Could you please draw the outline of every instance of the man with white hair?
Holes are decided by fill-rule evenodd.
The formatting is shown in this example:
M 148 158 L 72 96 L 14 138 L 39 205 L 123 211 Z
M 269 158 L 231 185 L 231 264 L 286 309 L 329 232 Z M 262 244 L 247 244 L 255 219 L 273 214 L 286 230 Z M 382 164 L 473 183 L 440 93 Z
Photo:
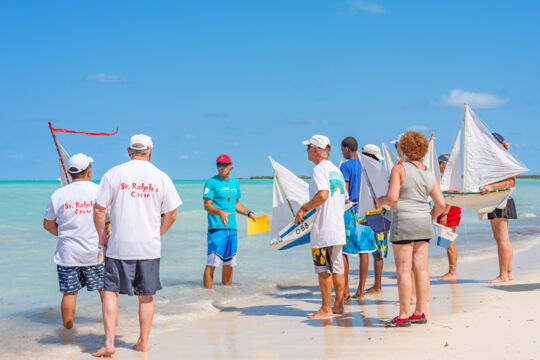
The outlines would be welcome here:
M 328 159 L 331 148 L 330 140 L 324 135 L 315 135 L 302 143 L 307 146 L 308 159 L 315 164 L 309 186 L 309 201 L 301 206 L 295 217 L 296 223 L 303 222 L 304 217 L 310 210 L 317 209 L 316 219 L 310 234 L 310 242 L 315 270 L 318 275 L 322 301 L 320 310 L 307 317 L 311 319 L 321 319 L 344 313 L 343 297 L 344 291 L 344 266 L 342 252 L 342 248 L 346 241 L 344 217 L 344 207 L 348 196 L 343 176 L 340 170 Z M 334 286 L 335 294 L 335 302 L 332 308 L 331 299 L 332 286 Z
M 61 305 L 61 311 L 64 327 L 70 330 L 73 326 L 78 291 L 86 286 L 88 291 L 98 290 L 101 297 L 103 288 L 103 265 L 98 264 L 98 236 L 93 221 L 93 206 L 100 187 L 90 181 L 92 173 L 91 168 L 92 158 L 80 153 L 71 157 L 67 165 L 72 182 L 54 192 L 51 197 L 44 218 L 43 227 L 50 233 L 58 237 L 57 245 L 54 257 L 57 268 L 60 290 L 63 294 Z
M 132 160 L 111 169 L 103 176 L 95 206 L 94 222 L 100 237 L 100 245 L 106 246 L 105 272 L 103 306 L 103 315 L 105 331 L 105 345 L 92 356 L 99 357 L 112 355 L 115 351 L 115 332 L 118 313 L 118 294 L 137 295 L 139 300 L 139 313 L 140 335 L 133 349 L 137 351 L 148 351 L 148 341 L 153 319 L 154 309 L 153 295 L 161 288 L 159 273 L 161 250 L 161 235 L 165 234 L 176 220 L 177 208 L 182 202 L 169 176 L 150 163 L 154 145 L 148 135 L 137 134 L 132 136 L 127 151 Z M 105 210 L 110 209 L 111 235 L 109 240 L 104 236 L 105 220 Z

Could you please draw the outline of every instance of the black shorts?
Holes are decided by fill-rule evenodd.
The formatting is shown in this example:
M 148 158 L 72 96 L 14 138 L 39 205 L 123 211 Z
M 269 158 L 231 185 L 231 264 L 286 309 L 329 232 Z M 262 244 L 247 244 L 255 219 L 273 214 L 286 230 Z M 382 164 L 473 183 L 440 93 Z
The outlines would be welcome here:
M 492 212 L 488 214 L 488 219 L 490 220 L 499 218 L 510 219 L 517 219 L 517 213 L 515 205 L 513 198 L 509 197 L 507 201 L 507 206 L 503 209 L 496 209 Z
M 393 241 L 392 244 L 401 245 L 409 244 L 415 242 L 428 242 L 432 239 L 419 239 L 417 240 L 405 240 Z
M 142 296 L 155 295 L 156 291 L 162 289 L 159 276 L 160 259 L 136 260 L 121 260 L 106 257 L 105 263 L 104 286 L 105 291 L 117 292 L 123 294 Z

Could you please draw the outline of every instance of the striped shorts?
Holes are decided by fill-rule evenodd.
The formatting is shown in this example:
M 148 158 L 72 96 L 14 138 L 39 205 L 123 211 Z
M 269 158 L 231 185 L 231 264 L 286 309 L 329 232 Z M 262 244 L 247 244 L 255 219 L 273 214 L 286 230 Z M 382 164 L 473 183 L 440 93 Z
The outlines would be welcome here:
M 62 293 L 71 293 L 76 292 L 86 286 L 88 291 L 93 291 L 103 287 L 104 285 L 104 265 L 82 266 L 67 267 L 65 266 L 57 265 L 57 269 L 59 282 L 59 288 Z

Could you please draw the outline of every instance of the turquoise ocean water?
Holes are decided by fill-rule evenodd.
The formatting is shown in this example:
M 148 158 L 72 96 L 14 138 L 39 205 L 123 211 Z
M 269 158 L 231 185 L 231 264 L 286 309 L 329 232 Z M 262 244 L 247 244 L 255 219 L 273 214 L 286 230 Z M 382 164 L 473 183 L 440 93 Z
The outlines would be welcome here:
M 280 285 L 303 283 L 314 279 L 308 245 L 278 252 L 269 247 L 269 233 L 247 237 L 245 217 L 238 216 L 239 254 L 232 287 L 219 286 L 221 271 L 216 272 L 216 286 L 211 292 L 202 288 L 202 277 L 206 256 L 206 215 L 202 205 L 202 190 L 204 181 L 175 181 L 178 192 L 185 203 L 179 208 L 178 220 L 162 239 L 161 279 L 164 288 L 156 298 L 156 313 L 154 331 L 161 331 L 180 326 L 187 321 L 219 311 L 219 308 L 233 301 L 273 292 Z M 58 290 L 56 267 L 52 259 L 57 239 L 42 229 L 43 216 L 49 197 L 60 184 L 55 182 L 0 182 L 0 242 L 2 251 L 0 265 L 0 340 L 0 345 L 14 350 L 56 343 L 61 326 L 59 307 L 61 296 Z M 540 241 L 540 180 L 519 180 L 514 195 L 519 216 L 518 220 L 511 222 L 511 237 L 517 251 L 523 251 Z M 483 256 L 495 256 L 495 251 L 489 222 L 479 222 L 474 214 L 466 212 L 459 228 L 458 248 L 460 252 L 460 261 L 473 261 Z M 85 331 L 95 336 L 98 344 L 102 337 L 101 310 L 97 294 L 82 290 L 79 295 L 76 325 L 79 331 Z M 242 203 L 257 214 L 272 213 L 272 181 L 256 181 L 241 181 Z M 137 333 L 136 298 L 120 296 L 119 335 L 133 335 Z M 430 252 L 432 272 L 445 270 L 445 250 L 432 245 Z M 387 260 L 387 269 L 393 269 L 391 251 Z M 358 261 L 353 258 L 351 268 L 357 271 Z M 350 286 L 356 286 L 355 279 Z

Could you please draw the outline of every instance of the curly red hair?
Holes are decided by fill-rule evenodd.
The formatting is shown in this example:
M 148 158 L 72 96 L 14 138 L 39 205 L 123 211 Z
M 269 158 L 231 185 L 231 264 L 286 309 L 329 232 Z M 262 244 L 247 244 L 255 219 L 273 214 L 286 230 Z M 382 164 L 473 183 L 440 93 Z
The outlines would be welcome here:
M 417 161 L 421 161 L 427 152 L 428 148 L 428 141 L 425 135 L 419 132 L 413 131 L 408 131 L 400 137 L 399 145 L 401 150 L 410 160 Z

